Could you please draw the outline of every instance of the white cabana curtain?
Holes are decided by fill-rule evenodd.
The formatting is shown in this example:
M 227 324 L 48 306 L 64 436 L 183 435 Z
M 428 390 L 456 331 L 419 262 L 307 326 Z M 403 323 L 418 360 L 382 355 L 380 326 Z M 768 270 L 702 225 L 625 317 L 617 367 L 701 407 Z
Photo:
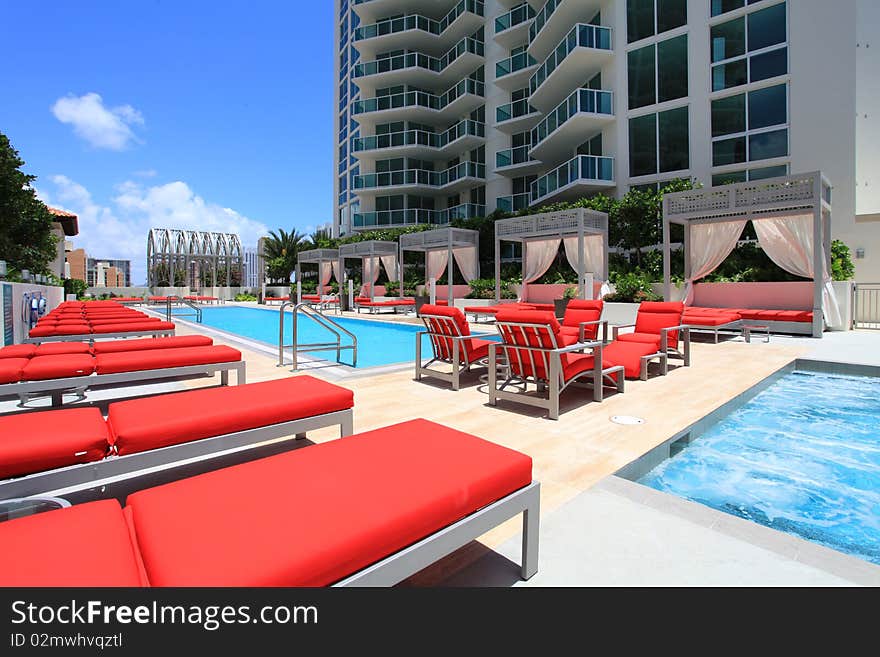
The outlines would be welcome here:
M 477 278 L 478 260 L 477 250 L 475 246 L 459 247 L 453 250 L 454 258 L 465 281 L 469 282 Z
M 363 257 L 362 261 L 363 277 L 362 294 L 366 295 L 373 296 L 373 288 L 379 276 L 380 270 L 380 257 Z
M 344 268 L 340 268 L 340 263 L 335 260 L 331 262 L 332 268 L 332 274 L 334 279 L 341 285 L 343 282 Z
M 841 322 L 840 311 L 827 268 L 827 254 L 823 254 L 823 270 L 820 275 L 814 272 L 813 259 L 813 224 L 814 218 L 812 214 L 760 219 L 753 222 L 760 246 L 774 262 L 783 269 L 793 274 L 814 280 L 821 275 L 823 283 L 823 313 L 828 326 L 839 326 Z
M 690 226 L 690 277 L 686 279 L 685 297 L 684 302 L 686 306 L 692 304 L 694 295 L 694 283 L 708 275 L 720 266 L 734 249 L 745 227 L 747 220 L 737 220 L 713 223 L 696 223 Z
M 426 251 L 426 283 L 432 279 L 436 280 L 440 278 L 446 270 L 448 263 L 448 250 L 445 249 L 441 250 Z
M 592 273 L 595 281 L 601 282 L 599 298 L 603 297 L 611 291 L 607 281 L 607 273 L 605 269 L 604 246 L 604 235 L 584 235 L 584 273 Z M 578 272 L 578 237 L 563 237 L 563 243 L 567 261 L 574 271 Z M 592 297 L 594 291 L 589 289 L 588 294 Z
M 522 301 L 527 300 L 527 285 L 539 279 L 551 266 L 558 252 L 561 238 L 529 241 L 523 243 L 523 276 Z
M 326 287 L 330 281 L 332 272 L 332 263 L 328 261 L 324 262 L 320 262 L 319 267 L 320 285 L 319 294 L 324 294 Z
M 397 262 L 397 256 L 393 255 L 385 255 L 381 257 L 381 261 L 388 277 L 389 281 L 398 281 Z

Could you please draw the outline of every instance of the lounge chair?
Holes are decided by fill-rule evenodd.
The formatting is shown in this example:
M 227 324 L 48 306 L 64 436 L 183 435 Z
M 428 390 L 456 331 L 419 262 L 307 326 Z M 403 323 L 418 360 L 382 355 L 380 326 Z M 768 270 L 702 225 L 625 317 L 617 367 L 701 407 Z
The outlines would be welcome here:
M 128 495 L 124 509 L 116 500 L 102 500 L 0 522 L 0 539 L 9 568 L 0 570 L 0 586 L 386 586 L 396 584 L 509 519 L 523 513 L 522 578 L 529 578 L 537 571 L 540 485 L 532 480 L 532 462 L 529 456 L 425 420 L 415 420 L 217 470 Z
M 624 392 L 624 366 L 607 361 L 603 356 L 603 344 L 598 341 L 581 343 L 561 332 L 561 328 L 553 313 L 545 311 L 512 310 L 500 312 L 496 315 L 496 325 L 503 341 L 499 344 L 491 344 L 489 348 L 489 403 L 494 406 L 502 399 L 546 408 L 550 419 L 559 419 L 559 396 L 568 386 L 578 382 L 589 382 L 593 391 L 593 399 L 599 403 L 604 399 L 604 385 L 611 385 L 619 392 Z M 506 388 L 520 385 L 526 387 L 533 383 L 539 392 L 547 396 L 534 396 L 525 392 L 509 392 Z M 503 379 L 499 385 L 498 377 L 501 370 Z
M 164 379 L 198 378 L 221 373 L 221 385 L 229 385 L 229 371 L 235 370 L 237 384 L 245 383 L 245 363 L 239 351 L 230 347 L 213 345 L 158 349 L 154 348 L 133 351 L 109 352 L 104 351 L 54 354 L 0 359 L 0 398 L 18 397 L 22 406 L 35 397 L 51 396 L 53 406 L 62 406 L 64 394 L 76 394 L 78 400 L 84 399 L 86 390 L 109 386 L 128 386 L 153 383 Z
M 269 296 L 264 297 L 264 302 L 267 306 L 271 302 L 279 302 L 280 305 L 291 300 L 289 295 L 279 297 Z
M 392 309 L 395 314 L 400 310 L 406 311 L 415 307 L 415 300 L 410 298 L 400 298 L 398 299 L 388 299 L 376 301 L 364 300 L 355 299 L 357 312 L 360 313 L 361 309 L 367 309 L 371 314 L 379 312 L 384 309 Z
M 460 309 L 427 304 L 420 309 L 420 316 L 427 330 L 416 333 L 415 380 L 421 380 L 422 376 L 430 376 L 451 383 L 453 390 L 459 390 L 461 374 L 476 365 L 485 366 L 488 358 L 490 341 L 484 339 L 488 334 L 475 336 L 470 333 L 470 329 L 463 313 Z M 422 362 L 422 339 L 425 335 L 429 336 L 433 351 L 433 357 L 425 363 Z M 452 367 L 451 373 L 442 372 L 431 367 L 434 363 L 446 363 Z
M 338 425 L 343 436 L 352 434 L 352 391 L 310 376 L 300 376 L 232 387 L 206 388 L 110 403 L 106 422 L 97 407 L 42 411 L 0 416 L 0 480 L 0 499 L 37 495 L 60 496 L 77 502 L 113 496 L 123 500 L 126 493 L 173 478 L 174 473 L 181 470 L 187 476 L 197 470 L 216 469 L 217 460 L 251 458 L 292 446 L 289 441 L 266 446 L 265 442 L 280 438 L 305 437 L 307 431 Z
M 682 359 L 685 366 L 690 366 L 690 336 L 689 327 L 682 322 L 684 304 L 680 302 L 642 302 L 639 307 L 635 324 L 613 326 L 613 340 L 618 342 L 649 344 L 655 346 L 657 350 L 669 356 L 673 355 Z M 632 333 L 620 333 L 621 328 L 634 328 Z M 683 346 L 679 349 L 679 337 Z
M 593 300 L 573 299 L 567 304 L 562 323 L 561 332 L 566 335 L 576 337 L 579 342 L 589 341 L 599 339 L 599 331 L 600 325 L 602 330 L 601 338 L 603 343 L 608 343 L 608 321 L 601 319 L 604 305 L 602 300 Z

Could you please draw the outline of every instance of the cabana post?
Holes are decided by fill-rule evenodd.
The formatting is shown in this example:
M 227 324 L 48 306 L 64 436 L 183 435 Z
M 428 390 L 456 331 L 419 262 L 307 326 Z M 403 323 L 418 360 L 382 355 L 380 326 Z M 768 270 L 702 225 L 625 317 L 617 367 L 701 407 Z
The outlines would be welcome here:
M 608 214 L 584 208 L 575 209 L 510 218 L 495 222 L 495 302 L 501 303 L 501 244 L 503 240 L 523 243 L 523 293 L 528 288 L 527 273 L 531 273 L 536 281 L 545 272 L 558 252 L 559 240 L 564 245 L 567 259 L 578 274 L 578 296 L 583 299 L 594 298 L 593 289 L 587 291 L 585 279 L 588 273 L 604 282 L 608 273 Z M 541 250 L 531 264 L 528 252 L 530 244 L 537 250 Z M 588 249 L 588 240 L 601 240 L 599 249 L 595 248 L 595 242 L 591 242 Z M 527 271 L 530 265 L 534 267 L 531 272 Z
M 445 267 L 447 274 L 447 300 L 450 308 L 454 301 L 453 283 L 454 263 L 458 262 L 459 268 L 467 282 L 479 277 L 479 232 L 474 230 L 448 227 L 425 231 L 400 236 L 400 254 L 399 259 L 402 282 L 405 251 L 420 251 L 425 253 L 426 263 L 426 285 L 430 278 L 438 278 L 438 272 L 432 271 L 434 264 L 443 264 L 441 260 L 436 263 L 432 261 L 432 255 L 436 254 L 445 255 Z
M 385 267 L 389 280 L 400 279 L 399 273 L 400 269 L 397 261 L 398 255 L 397 243 L 389 241 L 371 240 L 342 245 L 339 249 L 339 273 L 344 276 L 345 259 L 360 258 L 362 262 L 363 279 L 362 283 L 369 286 L 369 294 L 371 302 L 375 301 L 375 281 L 378 277 L 380 261 Z M 368 272 L 370 277 L 369 282 L 367 278 Z

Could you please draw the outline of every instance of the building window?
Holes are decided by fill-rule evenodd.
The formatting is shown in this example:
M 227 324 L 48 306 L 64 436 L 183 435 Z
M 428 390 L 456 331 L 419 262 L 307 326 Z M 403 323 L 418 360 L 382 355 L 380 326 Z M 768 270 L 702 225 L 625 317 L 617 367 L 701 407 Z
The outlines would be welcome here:
M 785 74 L 788 70 L 787 62 L 786 33 L 787 27 L 785 2 L 754 12 L 747 15 L 712 27 L 710 33 L 711 59 L 714 65 L 712 69 L 712 90 L 717 91 Z
M 628 78 L 629 108 L 633 109 L 688 96 L 688 53 L 687 34 L 628 52 Z
M 685 106 L 658 113 L 629 119 L 630 176 L 634 177 L 683 170 L 689 168 L 689 108 Z
M 760 180 L 768 178 L 779 177 L 788 175 L 788 165 L 779 165 L 777 166 L 766 167 L 716 174 L 712 176 L 712 185 L 715 186 Z
M 712 101 L 711 113 L 713 144 L 713 166 L 721 166 L 757 160 L 788 156 L 787 105 L 787 86 L 782 84 Z
M 628 43 L 630 43 L 683 26 L 687 23 L 687 0 L 627 0 L 627 31 Z

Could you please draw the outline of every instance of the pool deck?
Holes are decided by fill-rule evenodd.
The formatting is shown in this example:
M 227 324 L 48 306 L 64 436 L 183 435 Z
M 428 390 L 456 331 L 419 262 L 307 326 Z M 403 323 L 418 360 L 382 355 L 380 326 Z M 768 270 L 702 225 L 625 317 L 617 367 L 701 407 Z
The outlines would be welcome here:
M 610 395 L 602 404 L 589 401 L 589 391 L 570 389 L 563 394 L 559 421 L 547 420 L 540 409 L 503 402 L 497 407 L 488 406 L 486 390 L 472 377 L 455 393 L 441 382 L 413 381 L 412 365 L 341 374 L 339 367 L 309 367 L 306 372 L 353 389 L 355 398 L 354 428 L 357 433 L 420 416 L 529 454 L 534 461 L 534 478 L 542 484 L 541 555 L 539 573 L 526 584 L 554 586 L 747 585 L 880 585 L 880 567 L 612 476 L 615 472 L 794 360 L 805 357 L 880 365 L 880 332 L 827 333 L 823 340 L 774 336 L 768 344 L 759 339 L 748 344 L 738 338 L 716 344 L 695 341 L 689 369 L 672 360 L 669 375 L 643 381 L 627 381 L 624 395 Z M 510 559 L 518 561 L 519 521 L 513 519 L 405 582 L 410 585 L 519 586 Z M 277 368 L 277 354 L 263 345 L 223 338 L 216 332 L 179 320 L 177 334 L 208 333 L 218 342 L 239 348 L 247 362 L 248 382 L 294 376 L 289 367 Z M 634 415 L 646 420 L 643 425 L 623 426 L 610 422 L 613 415 Z M 361 319 L 418 322 L 413 316 L 361 315 Z M 204 380 L 152 386 L 156 391 L 205 385 Z M 309 433 L 309 439 L 320 443 L 337 437 L 331 429 Z M 89 397 L 127 396 L 120 390 Z M 152 390 L 132 387 L 130 394 L 146 394 Z M 474 331 L 492 330 L 491 325 L 477 324 Z M 0 411 L 11 409 L 13 402 L 0 402 Z

